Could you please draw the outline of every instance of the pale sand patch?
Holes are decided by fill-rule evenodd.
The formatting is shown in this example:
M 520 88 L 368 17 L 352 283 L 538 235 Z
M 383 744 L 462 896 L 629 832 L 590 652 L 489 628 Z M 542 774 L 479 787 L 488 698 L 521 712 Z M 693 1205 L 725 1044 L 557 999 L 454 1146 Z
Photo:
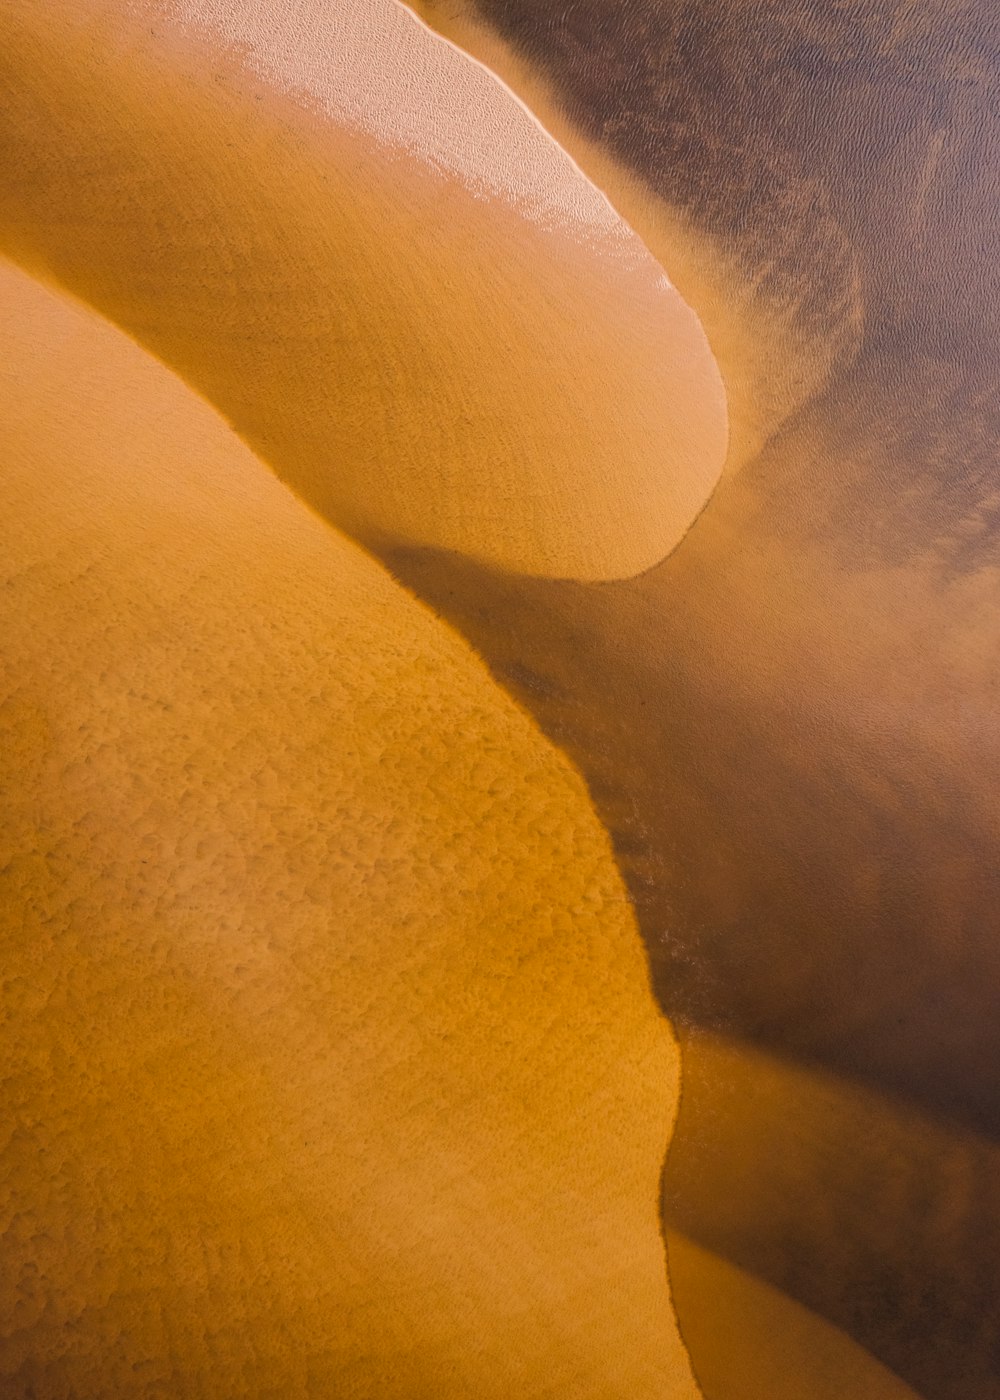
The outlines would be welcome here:
M 334 5 L 308 0 L 128 0 L 135 15 L 156 15 L 213 43 L 231 48 L 264 82 L 289 95 L 317 103 L 336 122 L 374 135 L 389 147 L 409 151 L 486 197 L 510 199 L 533 217 L 572 230 L 579 236 L 611 241 L 622 258 L 642 259 L 646 250 L 602 194 L 526 108 L 490 71 L 437 35 L 397 0 L 341 0 Z
M 0 63 L 7 96 L 0 117 L 0 241 L 19 259 L 56 277 L 138 338 L 207 396 L 288 483 L 330 519 L 358 537 L 443 546 L 527 573 L 593 578 L 624 577 L 648 568 L 676 546 L 715 486 L 727 447 L 722 384 L 698 322 L 634 234 L 579 236 L 535 219 L 506 198 L 488 199 L 414 149 L 388 150 L 382 133 L 337 126 L 323 108 L 294 104 L 266 72 L 257 80 L 223 42 L 124 13 L 122 0 L 56 0 L 43 11 L 19 8 L 0 17 Z M 406 25 L 452 63 L 457 54 L 407 18 Z M 524 117 L 530 143 L 515 161 L 530 169 L 540 130 Z M 365 70 L 378 92 L 380 50 Z M 522 111 L 499 84 L 489 92 Z
M 309 514 L 193 394 L 113 328 L 3 266 L 3 649 L 3 1096 L 10 1118 L 2 1154 L 4 1395 L 235 1396 L 690 1397 L 696 1393 L 672 1319 L 656 1207 L 657 1181 L 678 1087 L 677 1048 L 651 1002 L 643 953 L 608 843 L 577 774 L 543 739 L 462 642 L 363 553 Z

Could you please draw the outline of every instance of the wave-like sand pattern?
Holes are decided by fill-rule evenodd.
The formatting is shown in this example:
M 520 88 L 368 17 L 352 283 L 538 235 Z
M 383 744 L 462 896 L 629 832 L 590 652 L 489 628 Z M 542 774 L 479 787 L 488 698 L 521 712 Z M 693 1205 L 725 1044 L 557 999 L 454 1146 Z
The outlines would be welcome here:
M 748 47 L 739 29 L 726 36 L 720 70 L 706 81 L 701 67 L 716 52 L 723 29 L 684 6 L 652 2 L 639 15 L 625 5 L 608 13 L 594 0 L 564 10 L 492 0 L 401 0 L 435 30 L 504 79 L 597 184 L 657 257 L 687 302 L 696 309 L 725 383 L 731 433 L 728 468 L 739 469 L 858 351 L 864 319 L 853 249 L 830 210 L 822 184 L 792 169 L 778 150 L 767 152 L 746 110 L 746 84 L 754 85 L 754 59 L 741 60 Z M 718 126 L 737 129 L 742 139 L 719 141 Z M 651 41 L 666 35 L 666 51 L 656 52 Z M 661 198 L 657 183 L 668 185 L 674 197 Z M 780 90 L 781 75 L 773 75 L 770 91 Z
M 356 537 L 446 547 L 530 574 L 599 578 L 632 576 L 658 561 L 680 541 L 718 481 L 727 445 L 722 383 L 699 324 L 650 255 L 569 163 L 546 157 L 527 184 L 554 169 L 567 219 L 581 199 L 591 210 L 590 223 L 561 227 L 513 197 L 488 199 L 426 152 L 387 147 L 384 109 L 392 101 L 393 50 L 367 49 L 373 129 L 335 124 L 314 93 L 311 105 L 286 94 L 306 79 L 294 68 L 279 87 L 269 79 L 283 49 L 256 66 L 216 38 L 160 17 L 160 6 L 57 0 L 43 12 L 15 7 L 1 17 L 4 82 L 0 241 L 18 261 L 55 277 L 126 329 L 210 399 L 260 455 L 313 506 Z M 474 153 L 476 122 L 490 130 L 493 107 L 519 115 L 486 148 L 517 138 L 508 161 L 536 164 L 540 132 L 505 89 L 468 64 L 478 77 L 464 103 L 465 143 Z M 397 45 L 422 37 L 448 73 L 463 59 L 407 17 Z M 431 132 L 443 118 L 430 82 L 424 121 Z M 298 39 L 292 10 L 284 40 L 289 53 L 310 52 Z M 396 6 L 384 1 L 346 8 L 362 14 Z
M 30 917 L 10 942 L 25 975 L 11 985 L 26 1128 L 9 1149 L 17 1192 L 29 1199 L 40 1141 L 53 1163 L 35 1214 L 8 1235 L 21 1284 L 7 1368 L 26 1391 L 239 1393 L 685 1395 L 694 1388 L 670 1315 L 653 1218 L 654 1174 L 677 1085 L 677 1060 L 651 1010 L 626 904 L 581 785 L 461 648 L 363 555 L 310 517 L 207 412 L 127 342 L 9 274 L 37 330 L 19 336 L 23 409 L 8 421 L 17 464 L 10 529 L 23 555 L 9 628 L 19 685 L 6 706 L 22 777 L 10 868 Z M 859 1086 L 690 1030 L 702 1022 L 764 1038 L 800 1018 L 791 1054 L 875 1056 L 894 1087 L 913 1073 L 906 1030 L 884 1037 L 886 997 L 877 967 L 869 1019 L 850 1036 L 814 994 L 825 945 L 767 918 L 771 892 L 808 886 L 817 861 L 781 862 L 809 838 L 802 773 L 837 813 L 872 784 L 848 737 L 838 750 L 841 786 L 813 771 L 799 741 L 819 703 L 862 715 L 869 656 L 820 606 L 828 576 L 764 532 L 758 473 L 725 488 L 671 565 L 616 589 L 517 580 L 509 571 L 593 580 L 634 575 L 672 550 L 714 488 L 727 438 L 720 378 L 697 321 L 611 207 L 502 86 L 390 5 L 131 4 L 65 0 L 3 11 L 3 245 L 26 266 L 86 298 L 195 385 L 306 501 L 375 549 L 465 632 L 587 775 L 640 909 L 663 1005 L 683 1017 L 690 1075 L 663 1202 L 677 1269 L 676 1299 L 707 1400 L 904 1396 L 907 1389 L 822 1312 L 901 1366 L 913 1299 L 886 1323 L 852 1285 L 882 1246 L 892 1269 L 919 1211 L 869 1171 L 874 1127 L 935 1195 L 933 1233 L 935 1314 L 967 1325 L 976 1295 L 954 1240 L 984 1213 L 938 1189 L 958 1173 L 981 1185 L 990 1154 Z M 812 445 L 778 431 L 857 352 L 860 321 L 851 251 L 809 181 L 780 187 L 777 214 L 808 210 L 806 233 L 774 216 L 758 268 L 734 164 L 700 227 L 665 215 L 591 142 L 579 141 L 660 253 L 677 251 L 678 282 L 704 313 L 734 407 L 731 466 L 746 465 L 769 437 L 778 463 Z M 809 658 L 813 622 L 838 640 L 807 693 L 787 686 L 788 656 Z M 868 866 L 845 859 L 848 893 L 866 910 Z M 751 248 L 726 259 L 719 227 L 730 214 Z M 872 616 L 839 584 L 847 619 Z M 857 1227 L 877 1187 L 879 1226 Z M 989 1345 L 973 1338 L 969 1386 Z M 758 625 L 776 611 L 788 636 Z
M 654 1198 L 679 1079 L 676 1048 L 648 993 L 648 972 L 627 899 L 582 782 L 460 641 L 359 549 L 312 516 L 184 386 L 111 327 L 3 265 L 0 343 L 8 392 L 0 428 L 3 462 L 3 1096 L 12 1117 L 3 1147 L 0 1387 L 8 1397 L 278 1396 L 690 1397 L 696 1394 L 670 1310 Z

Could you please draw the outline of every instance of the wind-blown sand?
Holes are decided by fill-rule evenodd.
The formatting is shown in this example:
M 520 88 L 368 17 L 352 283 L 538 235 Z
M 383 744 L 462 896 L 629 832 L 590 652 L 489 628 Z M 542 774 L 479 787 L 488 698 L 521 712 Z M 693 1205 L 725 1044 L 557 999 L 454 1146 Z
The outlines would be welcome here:
M 22 260 L 78 289 L 198 384 L 304 498 L 382 550 L 409 582 L 462 627 L 493 668 L 584 771 L 622 862 L 654 963 L 660 1003 L 685 1023 L 686 1089 L 663 1196 L 679 1268 L 675 1300 L 708 1400 L 823 1393 L 900 1395 L 900 1386 L 846 1331 L 928 1394 L 974 1400 L 997 1394 L 996 938 L 993 690 L 996 625 L 995 514 L 995 331 L 991 197 L 990 36 L 972 13 L 943 57 L 920 30 L 934 6 L 922 0 L 887 34 L 877 16 L 816 18 L 814 6 L 719 4 L 719 25 L 700 27 L 698 7 L 586 2 L 567 12 L 489 0 L 537 30 L 534 66 L 484 29 L 491 58 L 543 111 L 643 232 L 701 316 L 726 377 L 734 433 L 728 478 L 672 560 L 638 581 L 602 588 L 511 579 L 510 568 L 590 579 L 635 571 L 680 537 L 717 474 L 723 438 L 714 365 L 685 392 L 685 364 L 705 367 L 703 343 L 652 264 L 608 234 L 607 209 L 552 150 L 519 181 L 495 127 L 477 164 L 448 121 L 438 130 L 392 67 L 386 102 L 366 114 L 353 55 L 331 89 L 323 56 L 255 5 L 135 8 L 154 30 L 118 28 L 113 7 L 9 5 L 0 60 L 7 81 L 3 238 Z M 683 433 L 716 446 L 690 476 L 663 474 L 667 446 Z M 438 1390 L 439 1356 L 469 1356 L 462 1337 L 415 1359 L 405 1384 Z M 327 18 L 356 54 L 369 42 L 354 9 Z M 448 546 L 497 568 L 391 547 L 397 539 Z M 573 1354 L 620 1359 L 611 1324 Z M 453 1242 L 470 1215 L 423 1211 Z M 588 16 L 600 28 L 600 64 L 589 70 Z M 299 1297 L 294 1345 L 313 1327 Z M 174 865 L 198 870 L 199 851 L 184 847 Z M 434 96 L 453 115 L 467 89 Z M 258 1256 L 231 1279 L 267 1272 Z M 220 21 L 234 51 L 209 37 Z
M 685 1089 L 664 1179 L 667 1224 L 839 1325 L 922 1394 L 946 1400 L 1000 1397 L 1000 1014 L 996 673 L 1000 646 L 997 445 L 1000 439 L 999 11 L 945 0 L 900 5 L 589 0 L 554 8 L 523 0 L 422 0 L 418 8 L 513 82 L 646 237 L 705 325 L 728 390 L 734 465 L 675 555 L 642 578 L 602 588 L 520 581 L 440 556 L 397 556 L 396 570 L 456 624 L 583 771 L 614 842 L 650 952 L 658 998 L 681 1035 Z M 725 1302 L 678 1286 L 674 1298 L 696 1372 L 725 1359 L 709 1338 Z M 758 1400 L 732 1369 L 728 1394 Z
M 106 323 L 2 266 L 3 476 L 3 984 L 2 1315 L 0 1387 L 6 1397 L 303 1396 L 687 1397 L 696 1394 L 671 1318 L 655 1186 L 677 1093 L 677 1050 L 649 995 L 645 958 L 614 863 L 581 781 L 460 641 L 359 549 L 312 516 L 181 383 Z
M 737 19 L 759 30 L 753 10 L 736 6 L 735 34 L 705 21 L 701 32 L 697 10 L 668 0 L 643 0 L 640 9 L 601 13 L 596 0 L 560 8 L 505 3 L 501 0 L 401 0 L 436 31 L 502 78 L 596 183 L 658 259 L 703 326 L 726 388 L 730 434 L 727 468 L 731 474 L 749 462 L 769 438 L 856 353 L 863 328 L 863 310 L 849 242 L 830 212 L 822 185 L 799 176 L 774 149 L 771 161 L 747 107 L 744 85 L 755 86 L 755 69 Z M 644 164 L 682 194 L 665 200 L 642 170 Z M 701 66 L 721 49 L 721 71 L 706 81 Z M 737 131 L 736 140 L 718 141 L 720 124 Z M 768 93 L 779 92 L 781 73 L 769 76 Z M 666 34 L 666 53 L 654 50 L 653 39 Z M 578 80 L 570 101 L 560 82 Z M 559 55 L 554 63 L 539 61 L 548 48 Z M 662 100 L 673 84 L 679 101 Z M 627 28 L 629 48 L 617 41 Z
M 322 513 L 357 537 L 443 546 L 531 574 L 595 578 L 628 577 L 658 562 L 683 536 L 720 478 L 727 441 L 724 393 L 700 325 L 646 249 L 501 86 L 413 21 L 368 41 L 365 77 L 333 120 L 327 90 L 288 93 L 309 80 L 292 58 L 318 59 L 295 27 L 295 8 L 281 21 L 290 71 L 269 37 L 265 63 L 202 27 L 186 27 L 153 2 L 55 0 L 43 10 L 16 5 L 0 12 L 0 60 L 7 95 L 0 118 L 0 245 L 23 264 L 46 271 L 126 329 L 207 396 L 278 474 Z M 384 50 L 399 65 L 421 57 L 408 71 L 431 148 L 421 149 L 406 126 L 393 146 L 384 113 L 400 83 L 381 71 Z M 431 137 L 455 112 L 441 100 L 456 66 L 477 76 L 460 104 L 469 169 Z M 523 178 L 484 185 L 475 132 L 495 128 L 486 151 L 507 142 L 506 170 L 523 166 Z M 393 0 L 358 0 L 347 12 L 396 11 Z M 536 193 L 551 169 L 553 195 L 547 207 Z M 367 91 L 368 125 L 358 106 Z
M 916 1393 L 847 1335 L 773 1287 L 674 1232 L 667 1233 L 675 1298 L 685 1325 L 685 1336 L 697 1365 L 697 1378 L 706 1400 L 743 1400 L 755 1396 L 778 1400 L 916 1400 Z

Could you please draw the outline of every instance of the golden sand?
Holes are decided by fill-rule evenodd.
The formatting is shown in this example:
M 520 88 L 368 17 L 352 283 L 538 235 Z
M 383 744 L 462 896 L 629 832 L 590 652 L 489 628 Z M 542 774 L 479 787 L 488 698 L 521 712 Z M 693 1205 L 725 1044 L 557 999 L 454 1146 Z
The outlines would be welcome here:
M 677 1088 L 677 1051 L 649 996 L 644 956 L 612 857 L 579 778 L 490 679 L 472 652 L 357 548 L 311 515 L 188 390 L 117 331 L 5 265 L 0 282 L 4 399 L 3 844 L 4 1189 L 0 1387 L 7 1396 L 226 1396 L 685 1397 L 695 1393 L 669 1308 L 655 1191 Z
M 698 322 L 642 245 L 615 217 L 607 226 L 544 218 L 519 196 L 486 198 L 471 178 L 438 165 L 410 144 L 390 147 L 380 126 L 337 125 L 317 98 L 295 103 L 267 68 L 160 17 L 161 6 L 55 0 L 43 12 L 15 7 L 0 18 L 0 65 L 7 95 L 0 120 L 0 244 L 24 264 L 44 270 L 124 327 L 207 397 L 278 474 L 329 519 L 364 540 L 394 539 L 447 547 L 523 572 L 594 579 L 633 575 L 663 558 L 684 534 L 720 477 L 727 436 L 722 384 Z M 510 162 L 532 161 L 537 126 Z M 513 97 L 494 82 L 494 100 L 517 108 Z M 479 107 L 471 105 L 467 141 L 474 142 Z M 435 40 L 434 47 L 454 63 L 454 50 Z
M 98 873 L 68 911 L 54 875 L 27 874 L 82 973 L 69 1012 L 35 1028 L 40 1063 L 65 1021 L 71 1074 L 87 1044 L 91 1086 L 63 1133 L 77 1166 L 40 1226 L 103 1265 L 84 1281 L 56 1248 L 59 1312 L 27 1326 L 22 1356 L 57 1355 L 52 1338 L 68 1317 L 83 1320 L 47 1385 L 106 1383 L 122 1395 L 145 1393 L 119 1336 L 129 1306 L 150 1379 L 214 1395 L 255 1391 L 397 1395 L 676 1395 L 693 1389 L 671 1323 L 651 1208 L 678 1066 L 644 1007 L 630 919 L 582 790 L 450 638 L 456 660 L 425 659 L 434 624 L 356 552 L 307 517 L 190 397 L 134 450 L 160 463 L 134 507 L 156 550 L 125 531 L 103 492 L 138 403 L 163 422 L 150 366 L 116 340 L 86 392 L 110 421 L 43 440 L 32 419 L 32 451 L 70 463 L 35 510 L 68 534 L 99 511 L 114 527 L 113 592 L 97 601 L 75 579 L 107 536 L 66 544 L 63 578 L 38 577 L 51 603 L 24 609 L 39 637 L 19 637 L 15 663 L 36 673 L 54 631 L 79 648 L 57 667 L 59 755 L 74 780 L 47 798 L 44 827 L 62 833 L 67 790 L 93 828 L 58 857 Z M 726 439 L 718 377 L 695 322 L 649 257 L 550 145 L 478 74 L 470 92 L 448 89 L 456 57 L 417 46 L 393 7 L 187 3 L 135 8 L 156 18 L 152 36 L 117 26 L 116 6 L 61 3 L 49 18 L 7 18 L 8 188 L 0 235 L 19 256 L 99 305 L 206 394 L 300 495 L 361 539 L 445 545 L 510 569 L 593 578 L 633 573 L 668 552 L 713 486 Z M 708 1400 L 902 1400 L 910 1391 L 843 1332 L 708 1249 L 672 1234 L 676 1304 Z M 742 461 L 826 375 L 826 361 L 790 349 L 779 319 L 763 362 L 733 272 L 671 225 L 618 173 L 608 184 L 701 309 L 726 372 Z M 733 1162 L 699 1182 L 705 1139 L 682 1159 L 698 1224 L 732 1218 L 731 1254 L 760 1203 L 729 1200 Z M 126 694 L 124 740 L 104 734 L 139 642 L 121 632 L 136 595 L 148 599 L 138 629 L 168 635 L 141 698 Z M 165 625 L 147 613 L 164 577 L 191 577 Z M 726 1046 L 720 1078 L 759 1089 L 753 1058 Z M 142 710 L 161 694 L 179 711 L 168 750 Z M 32 695 L 11 711 L 29 744 L 53 708 Z M 46 400 L 80 405 L 64 378 L 83 373 L 80 356 L 46 381 Z M 126 1012 L 97 1035 L 83 1021 L 100 995 Z M 74 691 L 90 662 L 112 679 L 94 700 Z M 82 512 L 76 460 L 91 450 L 99 467 Z M 354 45 L 331 81 L 323 34 Z M 96 621 L 55 618 L 71 588 Z M 116 795 L 103 827 L 94 821 L 93 783 Z M 176 737 L 184 731 L 201 746 L 180 777 Z M 576 924 L 593 902 L 591 869 L 605 881 L 583 942 Z M 617 1117 L 580 1085 L 605 1077 Z M 125 1206 L 101 1228 L 85 1223 L 119 1197 Z M 88 941 L 94 926 L 111 934 L 98 965 Z M 739 1144 L 759 1138 L 736 1113 L 729 1128 Z M 167 1125 L 139 1147 L 134 1119 Z M 140 1066 L 122 1067 L 131 1043 L 153 1047 Z M 133 1112 L 109 1104 L 108 1084 L 122 1085 Z M 732 643 L 725 633 L 697 638 L 705 651 Z M 46 976 L 71 978 L 53 952 Z M 127 826 L 154 852 L 137 858 Z M 129 392 L 113 407 L 108 375 Z M 600 175 L 600 154 L 574 143 Z M 138 1278 L 128 1302 L 116 1277 Z

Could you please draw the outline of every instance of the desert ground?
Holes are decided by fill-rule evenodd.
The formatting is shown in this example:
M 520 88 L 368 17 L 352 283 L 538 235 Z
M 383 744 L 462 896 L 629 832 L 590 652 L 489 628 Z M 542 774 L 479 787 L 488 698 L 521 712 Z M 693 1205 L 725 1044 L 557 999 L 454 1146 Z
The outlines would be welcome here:
M 344 6 L 9 0 L 0 5 L 3 326 L 8 804 L 4 814 L 9 1139 L 3 1368 L 15 1395 L 696 1396 L 711 1400 L 986 1400 L 998 1390 L 997 949 L 995 404 L 995 22 L 980 8 L 929 0 L 822 15 L 811 7 L 588 0 L 559 11 L 509 0 L 417 5 L 430 30 L 390 0 Z

